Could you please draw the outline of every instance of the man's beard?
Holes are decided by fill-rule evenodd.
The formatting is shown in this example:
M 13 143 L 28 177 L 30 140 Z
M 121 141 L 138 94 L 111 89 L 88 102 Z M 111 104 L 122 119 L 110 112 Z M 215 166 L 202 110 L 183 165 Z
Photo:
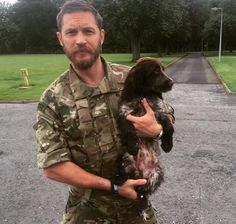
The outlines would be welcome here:
M 64 46 L 64 50 L 67 56 L 72 63 L 75 68 L 75 69 L 82 70 L 86 70 L 88 69 L 95 63 L 99 56 L 101 52 L 102 46 L 101 44 L 98 44 L 97 48 L 93 51 L 84 46 L 80 47 L 78 46 L 77 50 L 71 53 L 72 52 L 68 52 L 68 51 Z M 90 54 L 91 58 L 86 60 L 82 60 L 78 61 L 76 58 L 77 51 L 78 52 L 84 52 Z

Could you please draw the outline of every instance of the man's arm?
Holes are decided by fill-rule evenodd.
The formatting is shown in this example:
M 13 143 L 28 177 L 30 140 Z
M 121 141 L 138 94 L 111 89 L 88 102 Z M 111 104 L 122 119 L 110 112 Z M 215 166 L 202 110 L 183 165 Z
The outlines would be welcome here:
M 64 183 L 77 187 L 95 189 L 100 189 L 108 191 L 112 190 L 110 180 L 97 176 L 86 171 L 71 161 L 70 151 L 64 136 L 60 129 L 62 125 L 57 118 L 56 113 L 53 109 L 55 107 L 49 107 L 48 104 L 41 102 L 38 108 L 38 121 L 34 127 L 36 131 L 36 135 L 39 146 L 38 157 L 38 166 L 44 169 L 45 176 L 51 179 Z M 119 194 L 124 197 L 131 199 L 137 199 L 137 194 L 134 189 L 135 186 L 144 185 L 146 182 L 146 180 L 142 179 L 140 180 L 129 180 L 124 183 L 119 189 Z M 50 105 L 53 106 L 52 102 Z
M 44 168 L 44 175 L 49 178 L 59 182 L 65 183 L 76 187 L 84 188 L 99 189 L 109 191 L 111 191 L 111 184 L 110 180 L 97 176 L 86 171 L 78 166 L 72 162 L 68 161 L 69 162 L 64 162 L 57 164 L 54 165 L 47 168 Z M 118 190 L 119 195 L 120 195 L 126 198 L 134 200 L 137 198 L 137 194 L 134 188 L 136 186 L 143 185 L 147 182 L 146 181 L 145 179 L 139 179 L 135 180 L 127 180 L 123 185 L 119 187 L 119 192 Z

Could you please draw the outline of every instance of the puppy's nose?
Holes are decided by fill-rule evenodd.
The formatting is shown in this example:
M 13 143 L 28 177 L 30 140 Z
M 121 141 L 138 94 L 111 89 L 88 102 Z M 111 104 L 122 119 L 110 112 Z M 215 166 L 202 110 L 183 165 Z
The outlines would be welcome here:
M 174 81 L 171 79 L 168 80 L 168 84 L 171 88 L 174 84 Z

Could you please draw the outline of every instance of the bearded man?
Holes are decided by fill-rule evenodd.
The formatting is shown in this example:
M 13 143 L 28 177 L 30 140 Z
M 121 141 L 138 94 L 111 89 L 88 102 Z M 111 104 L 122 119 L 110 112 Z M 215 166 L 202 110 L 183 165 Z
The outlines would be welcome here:
M 45 177 L 70 185 L 69 197 L 63 217 L 62 224 L 109 223 L 136 223 L 158 223 L 153 210 L 151 203 L 146 212 L 148 216 L 145 221 L 140 214 L 135 203 L 137 196 L 135 187 L 146 183 L 145 179 L 129 180 L 119 186 L 112 181 L 119 173 L 118 166 L 120 157 L 124 152 L 120 142 L 116 121 L 118 110 L 118 101 L 126 75 L 130 68 L 126 66 L 108 63 L 100 55 L 106 32 L 102 28 L 102 18 L 95 8 L 88 2 L 80 0 L 65 1 L 57 17 L 58 30 L 57 35 L 59 41 L 71 63 L 68 70 L 53 82 L 42 94 L 37 111 L 37 122 L 34 126 L 39 147 L 37 158 L 39 168 L 43 169 Z M 147 112 L 144 116 L 138 118 L 131 115 L 127 117 L 134 125 L 139 136 L 157 137 L 162 129 L 161 125 L 156 121 L 154 113 L 146 101 L 144 101 L 144 106 Z

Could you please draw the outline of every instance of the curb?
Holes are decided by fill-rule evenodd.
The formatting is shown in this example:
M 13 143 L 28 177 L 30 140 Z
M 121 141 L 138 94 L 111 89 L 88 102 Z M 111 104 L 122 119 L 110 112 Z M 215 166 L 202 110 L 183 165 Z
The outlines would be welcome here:
M 231 91 L 227 85 L 216 71 L 215 69 L 211 64 L 208 59 L 204 56 L 203 56 L 213 71 L 220 82 L 222 84 L 224 88 L 227 93 L 228 94 L 232 95 L 236 95 L 236 92 Z
M 176 59 L 165 66 L 167 68 L 171 66 L 175 63 L 177 62 L 186 56 L 187 56 L 187 53 L 182 56 Z
M 38 100 L 11 100 L 13 101 L 7 100 L 0 100 L 0 104 L 24 104 L 33 103 L 37 103 L 40 101 Z

